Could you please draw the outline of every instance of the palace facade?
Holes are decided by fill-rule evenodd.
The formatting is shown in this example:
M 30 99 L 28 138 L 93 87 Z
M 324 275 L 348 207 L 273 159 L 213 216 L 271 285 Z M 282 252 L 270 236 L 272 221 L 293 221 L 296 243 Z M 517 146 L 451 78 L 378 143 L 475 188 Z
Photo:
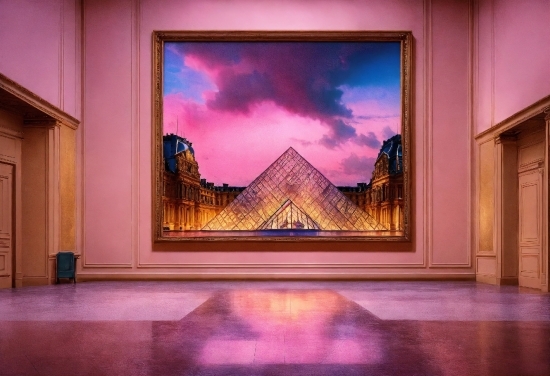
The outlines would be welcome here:
M 185 138 L 172 134 L 163 136 L 163 152 L 164 156 L 163 227 L 164 231 L 176 231 L 199 230 L 218 214 L 238 196 L 247 187 L 237 187 L 226 184 L 217 186 L 201 177 L 192 143 Z M 341 186 L 337 188 L 356 205 L 366 212 L 382 225 L 391 231 L 403 231 L 403 169 L 401 135 L 396 135 L 383 142 L 377 157 L 371 179 L 369 183 L 358 183 L 356 187 Z
M 246 187 L 233 187 L 226 184 L 218 186 L 201 178 L 192 143 L 185 138 L 172 134 L 163 136 L 164 175 L 163 204 L 163 230 L 168 231 L 173 230 L 177 231 L 194 230 L 199 230 L 235 198 Z
M 403 231 L 403 197 L 404 193 L 403 188 L 403 172 L 402 149 L 401 135 L 396 135 L 383 142 L 375 163 L 374 169 L 372 173 L 372 177 L 369 183 L 360 183 L 355 187 L 338 187 L 349 199 L 372 216 L 385 227 L 392 231 Z

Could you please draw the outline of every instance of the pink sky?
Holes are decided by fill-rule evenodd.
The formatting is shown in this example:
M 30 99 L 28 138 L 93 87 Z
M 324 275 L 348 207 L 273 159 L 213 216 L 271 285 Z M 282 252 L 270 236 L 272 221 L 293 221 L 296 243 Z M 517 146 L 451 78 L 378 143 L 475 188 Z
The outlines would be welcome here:
M 195 53 L 173 49 L 170 62 L 170 84 L 165 83 L 164 108 L 164 134 L 176 133 L 192 142 L 201 177 L 218 185 L 225 183 L 237 186 L 246 186 L 291 146 L 336 185 L 355 185 L 359 182 L 368 182 L 381 142 L 400 130 L 399 106 L 395 102 L 396 92 L 382 86 L 341 85 L 322 90 L 321 94 L 301 89 L 302 72 L 289 72 L 298 65 L 295 61 L 290 69 L 284 62 L 272 63 L 257 57 L 245 59 L 245 52 L 240 51 L 238 63 L 225 64 L 210 50 Z M 317 103 L 321 100 L 327 102 L 328 110 Z M 252 88 L 241 87 L 247 85 L 253 73 Z M 323 96 L 333 95 L 335 99 L 326 100 Z M 297 69 L 308 70 L 307 63 Z M 234 89 L 234 80 L 239 83 L 238 89 Z M 325 72 L 320 70 L 319 77 Z

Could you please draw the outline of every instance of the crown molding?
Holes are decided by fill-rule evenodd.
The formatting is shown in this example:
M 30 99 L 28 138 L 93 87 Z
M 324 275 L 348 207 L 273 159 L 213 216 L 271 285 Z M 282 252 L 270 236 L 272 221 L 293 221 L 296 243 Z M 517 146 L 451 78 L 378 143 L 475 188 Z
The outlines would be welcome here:
M 32 124 L 45 123 L 50 124 L 58 122 L 74 129 L 78 128 L 80 121 L 30 91 L 19 84 L 0 73 L 0 107 L 8 111 L 16 113 L 23 116 L 24 124 Z

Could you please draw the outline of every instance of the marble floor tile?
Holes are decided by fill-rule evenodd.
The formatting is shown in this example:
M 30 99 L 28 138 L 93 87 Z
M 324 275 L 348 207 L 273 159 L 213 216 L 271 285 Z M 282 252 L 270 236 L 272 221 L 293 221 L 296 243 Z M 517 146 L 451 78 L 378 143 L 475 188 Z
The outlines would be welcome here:
M 228 282 L 91 282 L 0 291 L 0 375 L 426 375 L 550 375 L 550 295 L 510 286 L 502 287 L 463 282 L 254 282 L 232 281 Z

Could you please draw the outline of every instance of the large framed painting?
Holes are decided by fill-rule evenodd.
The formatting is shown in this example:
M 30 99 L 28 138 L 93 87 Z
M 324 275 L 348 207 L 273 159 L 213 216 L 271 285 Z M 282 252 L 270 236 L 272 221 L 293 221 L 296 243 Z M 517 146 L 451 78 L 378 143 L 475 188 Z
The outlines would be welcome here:
M 204 32 L 156 31 L 153 36 L 153 232 L 155 241 L 254 240 L 272 241 L 343 240 L 406 241 L 410 239 L 411 219 L 411 72 L 412 36 L 410 32 Z

